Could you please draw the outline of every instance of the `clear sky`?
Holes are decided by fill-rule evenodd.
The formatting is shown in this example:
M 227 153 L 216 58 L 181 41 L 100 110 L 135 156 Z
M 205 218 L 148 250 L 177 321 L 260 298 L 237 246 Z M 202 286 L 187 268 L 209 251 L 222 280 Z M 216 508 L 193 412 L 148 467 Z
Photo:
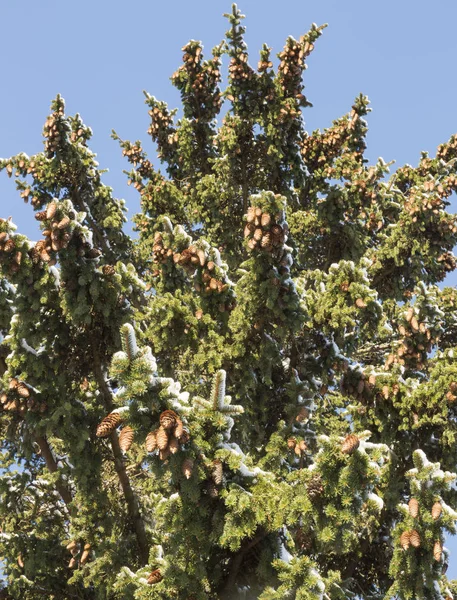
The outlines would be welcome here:
M 142 139 L 153 156 L 153 146 L 147 142 L 148 117 L 142 89 L 177 107 L 179 97 L 168 79 L 181 61 L 181 47 L 190 39 L 202 40 L 207 52 L 220 41 L 227 26 L 222 14 L 231 10 L 229 0 L 202 0 L 198 2 L 139 0 L 129 2 L 117 0 L 22 0 L 18 2 L 2 0 L 0 26 L 0 55 L 2 59 L 2 92 L 0 96 L 0 157 L 6 157 L 23 151 L 30 155 L 41 150 L 41 131 L 52 99 L 59 92 L 65 97 L 68 113 L 79 112 L 94 131 L 92 147 L 97 153 L 101 168 L 110 168 L 103 180 L 113 187 L 117 196 L 126 199 L 132 216 L 138 209 L 138 194 L 127 186 L 122 170 L 128 168 L 116 143 L 109 137 L 112 128 L 124 139 Z M 269 43 L 275 53 L 281 51 L 286 36 L 300 37 L 312 22 L 329 24 L 308 62 L 310 68 L 305 72 L 306 95 L 315 107 L 306 109 L 305 116 L 308 131 L 330 125 L 332 120 L 349 111 L 353 100 L 360 92 L 369 95 L 373 110 L 368 119 L 369 128 L 367 157 L 374 162 L 380 155 L 387 161 L 395 159 L 397 165 L 416 164 L 421 150 L 434 154 L 437 145 L 457 132 L 456 88 L 455 66 L 457 55 L 457 2 L 450 0 L 382 0 L 289 0 L 282 2 L 267 0 L 240 0 L 239 6 L 246 15 L 247 41 L 254 65 L 262 42 Z M 38 230 L 30 207 L 24 204 L 14 189 L 14 184 L 3 175 L 0 179 L 0 217 L 12 216 L 20 231 L 37 240 Z M 457 578 L 457 544 L 451 542 L 454 551 L 449 573 Z M 457 284 L 455 272 L 447 280 L 447 284 Z

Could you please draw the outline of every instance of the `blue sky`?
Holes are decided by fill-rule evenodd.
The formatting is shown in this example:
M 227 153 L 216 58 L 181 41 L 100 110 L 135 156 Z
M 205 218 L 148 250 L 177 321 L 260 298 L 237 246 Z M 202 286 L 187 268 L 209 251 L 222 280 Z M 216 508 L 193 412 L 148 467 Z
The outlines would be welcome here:
M 122 170 L 127 167 L 118 146 L 109 136 L 113 127 L 122 138 L 143 140 L 153 156 L 153 147 L 147 143 L 148 117 L 142 89 L 175 106 L 179 105 L 177 93 L 168 79 L 180 63 L 182 46 L 190 39 L 202 40 L 207 52 L 220 41 L 227 27 L 222 14 L 230 10 L 230 1 L 201 0 L 197 3 L 172 0 L 165 2 L 138 0 L 129 3 L 118 0 L 79 0 L 75 2 L 50 0 L 11 2 L 4 0 L 0 22 L 0 51 L 3 83 L 0 98 L 0 157 L 6 157 L 24 150 L 29 155 L 41 150 L 41 131 L 52 98 L 59 92 L 66 98 L 68 113 L 79 112 L 94 131 L 92 147 L 97 153 L 101 168 L 110 168 L 103 180 L 113 187 L 117 196 L 125 198 L 132 216 L 138 209 L 138 194 L 127 186 Z M 368 119 L 369 128 L 367 157 L 374 162 L 380 155 L 387 161 L 395 159 L 397 165 L 416 164 L 421 150 L 434 153 L 438 144 L 448 139 L 457 129 L 455 62 L 457 55 L 457 2 L 441 0 L 431 1 L 291 0 L 280 3 L 269 0 L 243 0 L 238 5 L 246 15 L 247 41 L 254 64 L 263 41 L 269 43 L 275 53 L 281 51 L 286 35 L 301 36 L 312 22 L 329 24 L 309 60 L 309 69 L 305 72 L 306 95 L 315 106 L 304 111 L 308 131 L 326 126 L 350 109 L 353 99 L 361 92 L 369 96 L 373 110 Z M 15 192 L 13 183 L 4 176 L 0 178 L 0 217 L 12 216 L 20 231 L 37 240 L 38 230 L 30 209 Z M 457 578 L 457 544 L 452 543 L 455 549 L 449 572 Z M 448 284 L 457 284 L 457 274 L 447 279 Z

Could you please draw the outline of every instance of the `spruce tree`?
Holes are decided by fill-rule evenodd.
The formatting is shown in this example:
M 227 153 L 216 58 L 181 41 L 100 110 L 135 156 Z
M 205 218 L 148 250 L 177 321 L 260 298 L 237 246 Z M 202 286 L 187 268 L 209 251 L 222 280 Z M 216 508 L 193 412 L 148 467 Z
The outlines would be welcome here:
M 24 153 L 1 160 L 0 166 L 35 212 L 43 236 L 36 242 L 19 233 L 10 218 L 0 220 L 0 331 L 1 405 L 0 548 L 4 571 L 3 599 L 193 600 L 245 598 L 265 600 L 452 599 L 457 583 L 447 580 L 446 536 L 456 531 L 457 409 L 457 290 L 437 285 L 456 267 L 457 219 L 448 212 L 450 195 L 457 190 L 457 136 L 442 144 L 433 158 L 423 152 L 417 167 L 405 166 L 391 174 L 383 159 L 370 166 L 364 156 L 369 100 L 361 94 L 346 114 L 323 131 L 306 132 L 303 111 L 308 105 L 302 79 L 308 57 L 325 26 L 314 26 L 298 40 L 288 37 L 277 64 L 264 44 L 257 66 L 249 60 L 240 10 L 233 4 L 226 38 L 205 57 L 200 42 L 191 40 L 183 49 L 183 63 L 170 79 L 181 95 L 181 115 L 147 93 L 151 137 L 159 152 L 155 166 L 140 141 L 129 142 L 112 133 L 129 164 L 128 179 L 141 195 L 141 212 L 134 217 L 136 236 L 125 234 L 126 208 L 106 185 L 89 144 L 92 133 L 79 116 L 67 116 L 62 97 L 55 98 L 44 127 L 44 151 L 30 157 Z M 222 90 L 221 63 L 228 58 L 226 85 Z

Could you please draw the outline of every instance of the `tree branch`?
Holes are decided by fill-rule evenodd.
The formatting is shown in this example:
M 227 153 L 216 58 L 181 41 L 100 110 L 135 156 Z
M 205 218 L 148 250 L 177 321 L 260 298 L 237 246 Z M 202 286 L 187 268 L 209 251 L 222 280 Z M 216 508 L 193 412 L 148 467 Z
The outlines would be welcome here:
M 120 482 L 126 502 L 128 514 L 132 520 L 137 540 L 142 564 L 147 565 L 149 558 L 149 550 L 144 523 L 141 517 L 138 502 L 132 487 L 124 464 L 122 452 L 120 448 L 117 434 L 114 431 L 109 437 L 111 444 L 114 457 L 114 466 Z M 94 350 L 94 373 L 107 410 L 111 411 L 113 407 L 112 393 L 105 379 L 97 353 Z
M 52 473 L 58 472 L 58 467 L 50 448 L 48 443 L 46 439 L 42 437 L 36 437 L 35 439 L 37 443 L 40 448 L 41 454 L 45 461 L 48 469 Z M 71 494 L 67 487 L 63 484 L 59 482 L 56 482 L 55 486 L 62 499 L 66 505 L 70 504 L 72 500 Z

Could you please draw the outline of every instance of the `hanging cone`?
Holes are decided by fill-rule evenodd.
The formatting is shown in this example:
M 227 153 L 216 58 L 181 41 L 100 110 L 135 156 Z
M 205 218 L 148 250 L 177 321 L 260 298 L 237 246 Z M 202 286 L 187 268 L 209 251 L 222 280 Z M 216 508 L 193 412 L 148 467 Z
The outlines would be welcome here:
M 77 566 L 77 559 L 74 557 L 72 557 L 69 562 L 68 564 L 68 568 L 73 569 Z
M 360 440 L 357 436 L 353 434 L 348 434 L 343 442 L 341 449 L 342 453 L 347 454 L 351 454 L 357 450 L 360 444 Z
M 179 442 L 175 436 L 174 435 L 170 438 L 168 448 L 169 449 L 171 454 L 175 454 L 178 452 L 179 448 Z
M 317 475 L 313 475 L 307 486 L 307 490 L 309 498 L 313 500 L 319 497 L 323 493 L 324 489 L 322 480 L 319 474 L 315 474 Z
M 178 416 L 174 411 L 170 410 L 166 410 L 161 413 L 160 418 L 160 423 L 164 430 L 169 430 L 176 426 Z
M 97 437 L 108 437 L 118 426 L 122 422 L 122 418 L 119 413 L 112 412 L 104 418 L 98 426 L 96 432 Z
M 167 447 L 164 449 L 159 450 L 159 456 L 160 460 L 165 460 L 169 457 L 171 453 L 169 447 Z
M 22 556 L 22 554 L 19 554 L 17 558 L 17 563 L 18 565 L 21 569 L 24 568 L 24 564 Z
M 405 531 L 401 534 L 400 539 L 400 543 L 401 547 L 405 550 L 409 548 L 411 542 L 410 537 L 410 533 L 409 531 Z
M 419 534 L 416 530 L 412 530 L 410 533 L 410 542 L 412 546 L 416 548 L 420 547 L 421 543 L 420 535 Z
M 223 475 L 223 468 L 222 461 L 218 459 L 217 459 L 213 461 L 212 466 L 212 476 L 213 480 L 216 485 L 220 485 L 222 483 Z
M 76 548 L 76 544 L 75 540 L 71 540 L 66 546 L 66 549 L 71 552 Z
M 83 552 L 81 556 L 80 561 L 81 564 L 85 564 L 87 561 L 89 557 L 91 546 L 90 544 L 86 544 L 85 543 Z
M 216 485 L 213 481 L 209 481 L 207 484 L 207 489 L 208 493 L 211 498 L 215 498 L 218 497 L 219 493 L 219 491 Z
M 296 444 L 296 439 L 294 438 L 289 438 L 287 441 L 287 445 L 290 450 L 293 450 L 295 448 Z
M 168 445 L 169 437 L 167 432 L 162 426 L 157 430 L 156 431 L 156 436 L 157 446 L 161 451 L 165 449 Z
M 441 515 L 442 511 L 442 506 L 440 502 L 435 502 L 432 507 L 431 511 L 431 515 L 434 520 L 438 520 Z
M 192 474 L 194 465 L 194 461 L 189 458 L 187 458 L 183 461 L 182 466 L 182 472 L 186 479 L 190 479 L 190 478 Z
M 124 426 L 119 436 L 119 443 L 120 447 L 123 452 L 127 452 L 130 448 L 133 442 L 134 436 L 134 430 L 128 426 Z
M 24 382 L 20 382 L 17 386 L 16 390 L 19 395 L 24 398 L 27 398 L 31 395 L 27 386 Z
M 308 419 L 310 415 L 310 412 L 308 408 L 303 406 L 304 407 L 301 407 L 299 412 L 295 419 L 296 421 L 301 423 L 302 422 Z
M 52 219 L 54 216 L 56 212 L 57 208 L 57 204 L 53 201 L 48 205 L 46 212 L 46 218 L 48 219 Z
M 417 517 L 419 513 L 419 504 L 416 498 L 411 498 L 408 504 L 409 510 L 410 515 L 414 518 L 418 518 Z
M 248 208 L 247 213 L 247 217 L 246 215 L 247 221 L 248 223 L 252 223 L 255 219 L 255 207 L 252 207 L 252 206 Z
M 434 559 L 438 562 L 441 561 L 442 553 L 442 545 L 440 541 L 438 540 L 436 541 L 435 542 L 433 548 L 433 555 Z
M 147 581 L 149 585 L 151 585 L 159 583 L 163 578 L 159 569 L 156 569 L 149 574 Z
M 261 216 L 261 224 L 263 227 L 267 227 L 270 225 L 271 221 L 271 216 L 267 213 L 263 213 Z
M 110 265 L 107 264 L 102 267 L 102 273 L 106 276 L 110 276 L 115 274 L 115 270 L 114 266 Z
M 176 424 L 174 432 L 175 437 L 179 440 L 183 435 L 184 431 L 183 423 L 179 417 L 176 420 Z
M 148 433 L 145 443 L 147 452 L 152 452 L 156 450 L 157 446 L 157 440 L 156 433 L 157 432 L 153 431 Z
M 190 440 L 190 435 L 188 431 L 184 429 L 182 434 L 179 440 L 180 444 L 184 445 L 185 444 Z

